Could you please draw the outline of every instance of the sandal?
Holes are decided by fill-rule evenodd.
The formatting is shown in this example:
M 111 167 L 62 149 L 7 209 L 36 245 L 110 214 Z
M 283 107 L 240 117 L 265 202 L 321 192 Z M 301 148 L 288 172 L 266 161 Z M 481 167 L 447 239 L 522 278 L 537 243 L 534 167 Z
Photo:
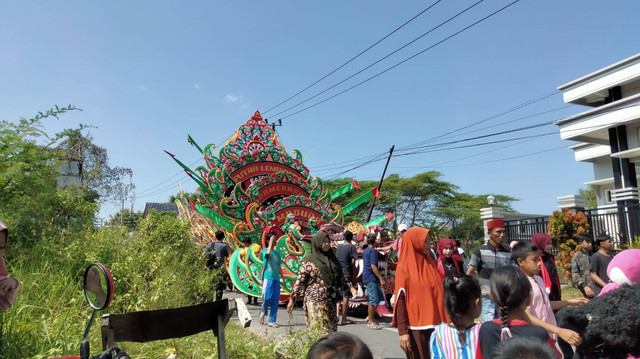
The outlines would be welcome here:
M 264 325 L 265 323 L 265 314 L 262 312 L 260 312 L 259 319 L 260 324 Z
M 349 320 L 344 320 L 341 322 L 341 326 L 342 325 L 354 324 L 356 322 Z
M 376 323 L 368 323 L 367 326 L 367 328 L 374 330 L 381 330 L 381 327 Z
M 269 322 L 267 325 L 270 327 L 275 328 L 279 328 L 279 325 L 277 323 L 273 323 Z

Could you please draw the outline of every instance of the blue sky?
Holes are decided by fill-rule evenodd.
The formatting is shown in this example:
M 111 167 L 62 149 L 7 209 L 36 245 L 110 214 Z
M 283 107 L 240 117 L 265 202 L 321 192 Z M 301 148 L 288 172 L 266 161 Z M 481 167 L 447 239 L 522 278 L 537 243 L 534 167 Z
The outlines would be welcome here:
M 83 123 L 98 127 L 90 131 L 96 143 L 108 149 L 112 165 L 131 167 L 137 189 L 136 209 L 143 209 L 145 202 L 163 202 L 178 191 L 177 180 L 190 192 L 196 187 L 162 150 L 172 152 L 186 164 L 198 163 L 198 152 L 186 142 L 188 133 L 201 145 L 211 142 L 220 144 L 257 109 L 264 112 L 311 84 L 404 23 L 436 1 L 369 1 L 187 1 L 86 2 L 16 1 L 0 3 L 0 119 L 13 121 L 59 105 L 72 104 L 84 110 L 46 121 L 46 129 L 53 132 Z M 339 86 L 292 110 L 281 112 L 357 72 L 475 3 L 471 1 L 444 0 L 331 76 L 285 104 L 263 115 L 269 119 L 284 118 L 278 133 L 287 150 L 300 149 L 312 174 L 327 179 L 341 173 L 339 162 L 354 160 L 424 141 L 434 144 L 555 120 L 584 111 L 585 107 L 564 105 L 560 92 L 508 114 L 490 118 L 523 103 L 550 94 L 560 85 L 638 53 L 640 1 L 632 0 L 601 1 L 585 0 L 523 0 L 399 66 L 339 96 L 297 114 L 293 113 L 358 83 L 431 46 L 511 2 L 502 0 L 486 1 Z M 393 157 L 388 172 L 408 176 L 428 170 L 441 171 L 444 179 L 473 194 L 500 193 L 521 199 L 514 206 L 523 213 L 549 213 L 556 208 L 556 197 L 574 193 L 593 177 L 590 163 L 576 163 L 568 142 L 561 141 L 556 126 L 547 126 L 506 135 L 489 137 L 483 142 L 532 135 L 531 139 L 488 145 L 438 151 Z M 362 180 L 380 178 L 383 160 L 342 175 Z M 100 214 L 105 217 L 118 210 L 119 204 L 106 204 Z M 445 137 L 438 137 L 476 122 L 474 126 Z

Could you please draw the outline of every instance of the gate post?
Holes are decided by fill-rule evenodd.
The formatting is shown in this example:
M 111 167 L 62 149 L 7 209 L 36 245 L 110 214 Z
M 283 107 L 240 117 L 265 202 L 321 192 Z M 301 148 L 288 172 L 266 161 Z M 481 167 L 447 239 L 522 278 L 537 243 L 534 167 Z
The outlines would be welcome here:
M 586 209 L 587 203 L 585 197 L 581 195 L 568 195 L 562 196 L 557 197 L 558 205 L 557 207 L 560 209 L 567 208 L 572 212 L 576 214 L 581 211 L 584 213 L 585 207 Z

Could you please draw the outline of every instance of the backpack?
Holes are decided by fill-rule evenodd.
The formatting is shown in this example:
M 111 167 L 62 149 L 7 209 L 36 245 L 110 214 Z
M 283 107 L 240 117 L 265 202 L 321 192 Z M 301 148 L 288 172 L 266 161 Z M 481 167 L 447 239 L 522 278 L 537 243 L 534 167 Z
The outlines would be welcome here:
M 216 264 L 216 258 L 214 246 L 211 246 L 211 248 L 208 244 L 206 250 L 205 248 L 205 253 L 206 265 L 209 270 L 214 269 Z

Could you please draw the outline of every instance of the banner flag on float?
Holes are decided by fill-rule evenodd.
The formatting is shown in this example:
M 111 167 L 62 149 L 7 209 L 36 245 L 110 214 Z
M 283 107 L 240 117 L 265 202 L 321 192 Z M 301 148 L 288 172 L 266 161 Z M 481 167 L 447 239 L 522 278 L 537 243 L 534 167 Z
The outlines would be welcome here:
M 196 181 L 201 188 L 207 188 L 209 187 L 205 184 L 200 176 L 188 167 L 182 163 L 182 162 L 175 158 L 175 155 L 165 150 L 163 151 L 173 158 L 173 160 L 181 166 L 187 174 L 188 175 L 195 181 Z
M 338 189 L 332 192 L 332 200 L 333 200 L 346 193 L 354 189 L 359 189 L 361 188 L 358 183 L 358 182 L 354 180 L 354 181 L 341 187 Z
M 200 153 L 203 153 L 203 151 L 201 147 L 194 141 L 190 135 L 188 135 L 188 139 L 187 139 L 190 144 L 200 151 Z
M 195 205 L 197 212 L 203 215 L 212 221 L 216 225 L 225 229 L 230 232 L 233 232 L 235 226 L 231 222 L 222 216 L 201 205 L 196 203 Z
M 385 214 L 380 216 L 362 225 L 366 228 L 372 225 L 377 225 L 387 220 L 391 221 L 394 217 L 392 213 L 387 213 Z
M 343 214 L 345 215 L 347 214 L 356 208 L 360 205 L 368 200 L 374 196 L 374 190 L 378 189 L 376 188 L 375 188 L 370 191 L 365 192 L 353 201 L 343 207 Z

